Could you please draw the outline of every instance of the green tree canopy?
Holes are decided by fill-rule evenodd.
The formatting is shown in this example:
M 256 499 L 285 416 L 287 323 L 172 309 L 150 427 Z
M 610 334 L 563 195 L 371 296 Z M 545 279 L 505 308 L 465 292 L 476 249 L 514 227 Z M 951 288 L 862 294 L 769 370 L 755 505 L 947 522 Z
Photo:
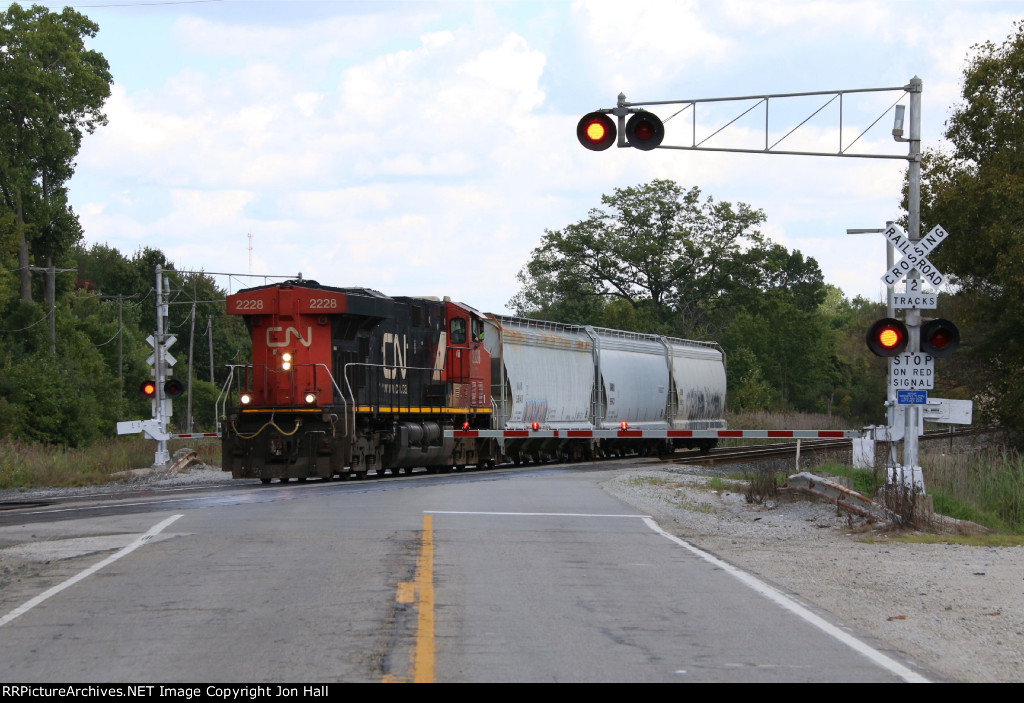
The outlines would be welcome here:
M 1015 24 L 1015 33 L 999 46 L 989 42 L 975 46 L 965 70 L 962 99 L 947 123 L 946 137 L 953 143 L 953 153 L 931 152 L 926 157 L 922 193 L 922 221 L 928 227 L 939 223 L 953 235 L 934 253 L 933 260 L 959 287 L 959 311 L 963 317 L 955 321 L 969 330 L 953 371 L 972 386 L 975 395 L 1002 425 L 1024 437 L 1024 415 L 1019 411 L 1024 400 L 1024 250 L 1024 21 Z
M 639 186 L 619 189 L 601 199 L 605 209 L 592 209 L 586 219 L 559 230 L 546 230 L 530 260 L 518 276 L 524 288 L 509 303 L 520 314 L 546 315 L 568 322 L 602 323 L 602 317 L 635 322 L 635 329 L 692 337 L 707 337 L 720 327 L 723 311 L 745 306 L 754 297 L 775 290 L 802 309 L 813 310 L 823 297 L 822 277 L 815 261 L 766 240 L 757 228 L 765 221 L 764 213 L 740 202 L 737 206 L 708 197 L 702 202 L 699 188 L 686 190 L 671 180 L 657 180 Z
M 99 26 L 69 7 L 58 14 L 36 4 L 29 9 L 13 3 L 0 17 L 0 197 L 0 215 L 7 212 L 13 215 L 14 235 L 18 243 L 18 264 L 21 271 L 21 299 L 31 301 L 31 255 L 42 258 L 58 256 L 81 236 L 76 217 L 67 205 L 63 184 L 71 177 L 83 136 L 107 121 L 100 109 L 109 95 L 112 79 L 106 59 L 98 52 L 85 49 L 85 39 L 95 37 Z

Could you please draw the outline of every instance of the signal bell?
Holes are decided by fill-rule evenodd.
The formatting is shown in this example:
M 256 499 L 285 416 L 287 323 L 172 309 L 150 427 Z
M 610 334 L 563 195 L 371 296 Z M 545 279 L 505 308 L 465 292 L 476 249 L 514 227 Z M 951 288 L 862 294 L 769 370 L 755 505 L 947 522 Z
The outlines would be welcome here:
M 650 112 L 642 111 L 632 115 L 625 126 L 625 136 L 630 145 L 641 150 L 652 150 L 661 144 L 665 135 L 665 128 L 660 118 Z
M 577 137 L 580 143 L 589 150 L 600 151 L 608 149 L 616 140 L 617 130 L 614 122 L 607 114 L 600 112 L 593 112 L 584 116 L 577 125 Z
M 921 328 L 920 348 L 922 352 L 926 353 L 938 358 L 948 357 L 957 349 L 960 339 L 958 328 L 950 321 L 943 319 L 933 319 L 923 324 Z
M 866 339 L 868 347 L 875 355 L 883 357 L 892 357 L 905 351 L 909 340 L 908 330 L 902 321 L 892 318 L 884 318 L 875 322 L 868 331 Z

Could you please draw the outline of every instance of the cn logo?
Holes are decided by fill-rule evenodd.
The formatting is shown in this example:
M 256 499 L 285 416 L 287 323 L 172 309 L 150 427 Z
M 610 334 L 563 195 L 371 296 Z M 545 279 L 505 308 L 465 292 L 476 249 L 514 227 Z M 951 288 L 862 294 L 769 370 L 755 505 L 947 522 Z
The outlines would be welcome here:
M 382 350 L 383 371 L 385 378 L 391 380 L 395 379 L 400 369 L 402 380 L 406 379 L 407 371 L 406 367 L 407 351 L 407 338 L 403 334 L 400 341 L 398 335 L 388 332 L 383 335 Z M 391 348 L 394 363 L 389 365 L 388 362 L 388 349 Z
M 266 342 L 267 346 L 272 348 L 288 346 L 293 334 L 300 343 L 307 348 L 311 346 L 312 338 L 312 331 L 311 327 L 307 327 L 307 334 L 305 339 L 296 328 L 292 327 L 285 328 L 281 327 L 267 327 Z M 284 340 L 279 342 L 272 341 L 271 336 L 284 330 Z

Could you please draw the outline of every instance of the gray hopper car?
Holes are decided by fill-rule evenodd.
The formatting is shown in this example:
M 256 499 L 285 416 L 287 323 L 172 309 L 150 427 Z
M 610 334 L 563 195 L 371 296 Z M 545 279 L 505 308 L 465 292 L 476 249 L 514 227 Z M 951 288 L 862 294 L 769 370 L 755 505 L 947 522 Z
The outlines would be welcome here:
M 624 427 L 652 430 L 725 430 L 726 378 L 724 352 L 718 344 L 586 326 L 571 325 L 489 314 L 490 329 L 484 340 L 491 359 L 492 429 L 525 430 L 535 427 L 558 430 L 604 430 Z M 571 460 L 630 452 L 650 454 L 668 451 L 677 446 L 710 450 L 718 440 L 693 438 L 665 440 L 571 440 L 563 434 L 555 438 L 499 439 L 499 452 L 515 462 L 556 458 Z

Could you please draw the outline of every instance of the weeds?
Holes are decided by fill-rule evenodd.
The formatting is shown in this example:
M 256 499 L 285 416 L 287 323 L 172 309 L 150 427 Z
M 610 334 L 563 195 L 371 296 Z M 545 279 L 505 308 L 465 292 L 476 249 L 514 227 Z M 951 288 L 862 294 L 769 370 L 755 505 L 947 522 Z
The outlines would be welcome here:
M 758 465 L 753 471 L 746 473 L 746 488 L 744 492 L 747 503 L 762 504 L 769 499 L 778 498 L 778 488 L 783 479 L 783 473 L 772 463 Z
M 984 448 L 952 455 L 933 451 L 923 453 L 921 458 L 928 491 L 934 498 L 936 509 L 947 516 L 974 521 L 996 531 L 1024 534 L 1024 456 L 1019 452 L 1002 448 Z
M 86 447 L 72 449 L 12 440 L 0 441 L 0 489 L 48 487 L 70 487 L 110 483 L 116 480 L 119 472 L 152 466 L 155 446 L 154 442 L 136 437 L 121 437 L 102 441 Z M 220 442 L 173 440 L 168 442 L 168 450 L 172 453 L 183 446 L 195 449 L 204 463 L 215 465 L 220 464 Z
M 746 482 L 727 480 L 718 476 L 712 476 L 703 487 L 722 493 L 743 493 L 746 489 Z
M 697 502 L 681 497 L 670 502 L 674 507 L 700 513 L 709 514 L 716 512 L 714 506 L 709 503 L 703 502 Z

